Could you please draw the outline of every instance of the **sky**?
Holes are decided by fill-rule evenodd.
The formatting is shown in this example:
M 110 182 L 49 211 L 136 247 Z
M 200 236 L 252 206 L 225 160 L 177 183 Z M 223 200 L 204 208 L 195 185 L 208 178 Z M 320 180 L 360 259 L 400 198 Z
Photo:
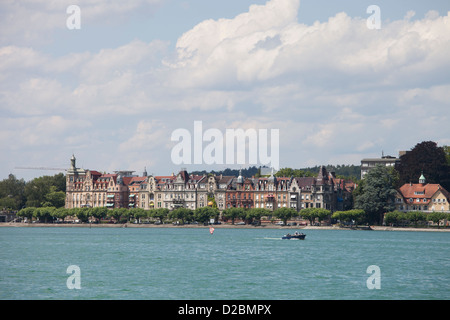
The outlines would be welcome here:
M 208 164 L 202 156 L 197 164 L 175 162 L 172 153 L 181 140 L 173 142 L 172 135 L 179 128 L 191 133 L 192 154 L 195 139 L 203 139 L 202 150 L 211 143 L 201 134 L 211 129 L 219 136 L 231 128 L 258 132 L 279 130 L 279 140 L 267 138 L 266 143 L 279 154 L 279 167 L 301 168 L 318 165 L 359 164 L 363 158 L 385 155 L 398 156 L 399 151 L 412 149 L 417 143 L 430 140 L 437 142 L 439 146 L 450 145 L 450 1 L 272 0 L 146 0 L 124 1 L 92 0 L 30 0 L 16 1 L 0 1 L 0 180 L 10 175 L 27 180 L 40 176 L 57 174 L 56 170 L 18 169 L 22 167 L 69 168 L 72 154 L 77 158 L 77 167 L 105 172 L 132 170 L 139 174 L 146 168 L 149 174 L 167 175 L 185 168 L 189 171 L 247 167 L 254 164 L 237 160 Z M 194 121 L 201 121 L 203 131 L 196 137 Z M 79 15 L 66 9 L 73 3 L 79 7 Z M 75 21 L 79 21 L 80 29 L 67 26 Z M 379 25 L 376 29 L 371 19 L 379 17 Z M 380 11 L 366 10 L 372 5 L 377 5 Z

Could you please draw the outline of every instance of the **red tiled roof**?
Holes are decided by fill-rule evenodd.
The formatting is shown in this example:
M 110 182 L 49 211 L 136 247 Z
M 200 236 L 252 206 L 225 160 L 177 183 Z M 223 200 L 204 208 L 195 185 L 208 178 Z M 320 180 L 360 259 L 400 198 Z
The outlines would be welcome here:
M 132 182 L 130 181 L 134 178 L 132 177 L 124 177 L 122 178 L 123 184 L 123 185 L 127 186 Z
M 139 184 L 145 181 L 146 177 L 132 177 L 131 181 L 130 179 L 130 184 Z
M 430 199 L 439 189 L 448 199 L 449 194 L 443 187 L 438 184 L 408 184 L 403 185 L 399 190 L 401 195 L 406 199 L 411 199 L 409 198 L 418 199 Z

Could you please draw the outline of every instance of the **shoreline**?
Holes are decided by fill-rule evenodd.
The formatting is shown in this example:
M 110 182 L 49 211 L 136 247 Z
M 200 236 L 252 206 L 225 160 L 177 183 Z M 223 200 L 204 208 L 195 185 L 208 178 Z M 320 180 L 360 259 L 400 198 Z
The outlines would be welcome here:
M 280 226 L 268 224 L 264 224 L 259 226 L 223 224 L 219 224 L 217 225 L 211 225 L 216 229 L 224 228 L 241 229 L 277 229 L 281 230 L 286 229 L 290 230 L 294 229 L 303 230 L 345 230 L 384 231 L 401 231 L 440 232 L 450 232 L 450 228 L 423 228 L 401 227 L 379 226 L 370 226 L 371 230 L 363 230 L 363 226 L 355 228 L 327 226 Z M 185 225 L 161 224 L 157 225 L 153 224 L 136 224 L 132 223 L 122 224 L 96 224 L 82 223 L 75 224 L 67 223 L 62 224 L 36 223 L 21 223 L 1 222 L 0 227 L 46 227 L 53 228 L 51 227 L 84 228 L 208 228 L 211 226 L 187 224 Z

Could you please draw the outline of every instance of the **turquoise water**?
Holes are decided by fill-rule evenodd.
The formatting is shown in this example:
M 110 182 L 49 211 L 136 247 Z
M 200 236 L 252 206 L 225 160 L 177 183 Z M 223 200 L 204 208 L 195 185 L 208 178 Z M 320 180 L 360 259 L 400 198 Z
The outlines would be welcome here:
M 216 229 L 213 235 L 205 228 L 25 228 L 1 227 L 0 232 L 0 299 L 124 299 L 205 300 L 254 299 L 258 300 L 349 299 L 450 299 L 450 233 L 428 232 L 363 231 L 337 230 L 303 230 L 307 235 L 306 240 L 280 240 L 286 230 L 272 229 Z M 81 289 L 68 289 L 66 282 L 71 275 L 66 272 L 71 264 L 80 267 Z M 366 272 L 371 264 L 380 268 L 380 289 L 369 290 L 365 281 L 372 275 Z

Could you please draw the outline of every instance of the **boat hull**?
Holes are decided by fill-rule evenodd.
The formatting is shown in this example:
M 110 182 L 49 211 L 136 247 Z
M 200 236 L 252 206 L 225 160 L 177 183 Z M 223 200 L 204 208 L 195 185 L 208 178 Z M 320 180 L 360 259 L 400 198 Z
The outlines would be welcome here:
M 286 235 L 281 238 L 284 239 L 289 239 L 287 240 L 293 239 L 304 240 L 306 236 L 305 234 L 302 234 L 298 235 Z

